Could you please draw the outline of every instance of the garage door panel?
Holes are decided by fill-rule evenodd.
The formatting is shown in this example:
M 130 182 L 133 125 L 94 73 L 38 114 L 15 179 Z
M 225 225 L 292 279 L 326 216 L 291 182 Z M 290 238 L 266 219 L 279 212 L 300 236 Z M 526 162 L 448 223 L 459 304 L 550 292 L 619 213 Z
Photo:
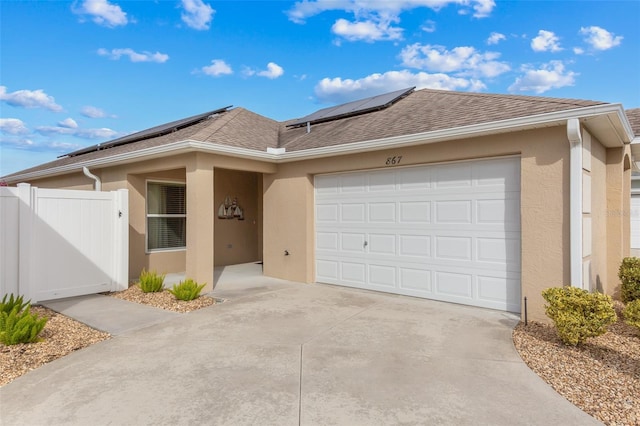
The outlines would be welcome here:
M 345 252 L 349 252 L 364 253 L 365 249 L 365 244 L 366 238 L 365 234 L 359 233 L 342 233 L 340 236 L 341 250 Z
M 423 294 L 428 294 L 432 293 L 431 275 L 432 275 L 431 271 L 418 269 L 399 267 L 399 274 L 400 279 L 399 286 L 400 288 L 408 291 L 416 291 Z
M 631 236 L 631 248 L 640 249 L 640 194 L 636 194 L 631 196 L 630 220 Z
M 324 222 L 329 223 L 338 223 L 339 218 L 338 217 L 338 204 L 323 204 L 321 205 L 317 205 L 316 210 L 316 221 L 320 223 Z
M 366 174 L 351 174 L 349 175 L 342 175 L 340 182 L 340 192 L 345 193 L 361 193 L 366 191 L 365 183 L 366 183 Z
M 328 260 L 316 260 L 316 270 L 317 280 L 322 282 L 333 283 L 338 283 L 339 279 L 339 260 Z
M 473 278 L 471 274 L 444 272 L 439 271 L 435 273 L 435 290 L 439 295 L 450 296 L 450 297 L 472 299 L 473 295 Z
M 396 191 L 396 173 L 393 171 L 379 171 L 375 172 L 371 172 L 369 175 L 369 191 L 375 193 L 388 192 L 392 192 Z
M 435 187 L 448 189 L 459 188 L 468 188 L 472 186 L 472 170 L 465 162 L 460 164 L 444 165 L 435 167 Z
M 399 202 L 400 218 L 400 223 L 431 223 L 431 203 L 426 201 L 405 201 L 403 202 Z
M 368 204 L 369 216 L 368 222 L 373 223 L 396 223 L 396 202 L 374 202 Z
M 520 192 L 520 168 L 518 163 L 510 160 L 494 160 L 484 162 L 484 164 L 479 163 L 473 166 L 473 178 L 477 186 L 482 187 L 498 187 L 505 191 L 509 191 Z
M 369 283 L 378 286 L 382 286 L 387 287 L 392 289 L 397 287 L 396 280 L 396 274 L 397 268 L 393 266 L 389 266 L 373 264 L 369 264 Z
M 320 250 L 324 250 L 337 251 L 339 248 L 338 244 L 339 238 L 339 232 L 318 232 L 316 235 L 316 249 Z
M 340 220 L 343 222 L 356 222 L 365 223 L 365 211 L 366 205 L 363 203 L 359 203 L 357 204 L 342 204 L 340 211 Z
M 472 224 L 472 210 L 471 212 L 472 202 L 467 200 L 458 200 L 454 201 L 435 201 L 435 222 L 439 223 Z
M 360 284 L 362 285 L 366 283 L 366 271 L 367 267 L 365 263 L 346 262 L 342 261 L 344 262 L 340 262 L 340 279 L 344 281 Z
M 406 169 L 399 169 L 397 172 L 400 191 L 409 191 L 418 189 L 421 190 L 431 188 L 431 170 L 427 168 L 410 168 Z
M 441 236 L 435 238 L 435 257 L 439 259 L 448 259 L 470 261 L 472 258 L 472 238 L 468 237 L 455 237 L 447 236 L 439 237 Z
M 317 281 L 506 310 L 520 311 L 520 159 L 507 158 L 425 166 L 368 171 L 316 177 L 316 245 Z
M 431 254 L 431 236 L 427 235 L 399 235 L 399 247 L 400 245 L 399 254 L 405 257 L 430 258 Z
M 397 255 L 396 248 L 396 238 L 397 238 L 395 234 L 369 234 L 368 241 L 368 248 L 369 252 L 373 254 L 384 255 L 390 255 L 394 256 Z

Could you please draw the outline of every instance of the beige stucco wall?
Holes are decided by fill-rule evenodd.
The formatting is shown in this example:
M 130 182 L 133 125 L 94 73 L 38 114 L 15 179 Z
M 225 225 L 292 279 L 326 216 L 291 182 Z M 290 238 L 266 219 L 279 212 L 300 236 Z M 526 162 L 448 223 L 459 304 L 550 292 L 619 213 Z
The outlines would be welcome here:
M 277 174 L 264 176 L 264 222 L 269 225 L 264 228 L 264 270 L 267 275 L 296 281 L 313 282 L 315 278 L 314 263 L 314 245 L 313 176 L 317 174 L 378 168 L 383 168 L 388 156 L 401 156 L 404 166 L 519 154 L 521 161 L 522 284 L 522 295 L 528 298 L 530 319 L 545 320 L 541 292 L 544 288 L 568 284 L 570 279 L 569 256 L 569 145 L 564 127 L 558 127 L 413 147 L 282 164 Z M 289 250 L 290 256 L 284 256 L 284 250 Z M 288 209 L 279 208 L 284 204 Z
M 592 239 L 591 274 L 590 289 L 597 290 L 603 292 L 609 287 L 610 281 L 608 269 L 607 218 L 607 167 L 606 163 L 607 153 L 606 149 L 597 139 L 591 138 L 591 201 Z

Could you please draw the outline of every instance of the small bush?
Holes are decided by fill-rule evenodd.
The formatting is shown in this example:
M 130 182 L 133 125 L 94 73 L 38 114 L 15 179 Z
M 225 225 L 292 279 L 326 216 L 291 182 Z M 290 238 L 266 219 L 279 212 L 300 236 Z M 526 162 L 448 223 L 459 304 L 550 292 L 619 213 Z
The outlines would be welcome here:
M 626 323 L 630 325 L 639 329 L 640 331 L 640 299 L 636 299 L 635 301 L 628 303 L 622 313 Z
M 35 314 L 30 314 L 30 306 L 28 305 L 21 313 L 16 305 L 10 313 L 4 312 L 0 312 L 0 342 L 8 346 L 23 343 L 34 343 L 40 340 L 38 336 L 43 329 L 47 321 L 46 317 L 39 317 Z
M 566 344 L 575 346 L 584 342 L 587 338 L 597 336 L 606 333 L 608 325 L 614 323 L 617 319 L 613 304 L 610 296 L 599 293 L 589 293 L 588 291 L 573 287 L 563 287 L 559 288 L 550 288 L 543 291 L 542 296 L 548 303 L 545 307 L 545 313 L 554 323 L 560 339 Z
M 7 300 L 7 296 L 10 296 L 6 294 L 5 295 L 0 302 L 0 312 L 5 312 L 8 314 L 16 308 L 18 312 L 21 312 L 24 308 L 28 306 L 30 302 L 23 302 L 23 296 L 16 297 L 15 299 L 13 294 L 11 294 L 9 300 Z
M 186 279 L 185 281 L 181 281 L 179 284 L 172 286 L 174 288 L 167 290 L 172 294 L 179 300 L 187 301 L 192 300 L 198 298 L 201 291 L 205 286 L 206 284 L 199 285 L 198 283 L 191 279 Z
M 160 275 L 153 271 L 147 271 L 143 269 L 140 275 L 139 282 L 140 288 L 144 293 L 155 292 L 161 292 L 163 289 L 163 285 L 165 277 L 165 273 Z
M 635 257 L 625 257 L 620 266 L 618 275 L 621 281 L 621 298 L 623 302 L 628 303 L 638 299 L 640 299 L 640 259 Z

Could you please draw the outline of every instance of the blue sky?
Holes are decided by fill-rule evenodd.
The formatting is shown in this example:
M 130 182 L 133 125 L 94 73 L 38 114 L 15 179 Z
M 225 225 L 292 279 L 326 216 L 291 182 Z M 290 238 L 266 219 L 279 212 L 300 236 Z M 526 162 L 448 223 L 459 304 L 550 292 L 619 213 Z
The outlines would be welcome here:
M 296 118 L 331 105 L 408 87 L 589 99 L 623 104 L 626 109 L 640 107 L 640 1 L 528 1 L 456 0 L 393 0 L 219 1 L 197 0 L 129 1 L 115 0 L 39 1 L 0 1 L 0 176 L 55 159 L 58 155 L 171 121 L 233 104 L 277 120 Z

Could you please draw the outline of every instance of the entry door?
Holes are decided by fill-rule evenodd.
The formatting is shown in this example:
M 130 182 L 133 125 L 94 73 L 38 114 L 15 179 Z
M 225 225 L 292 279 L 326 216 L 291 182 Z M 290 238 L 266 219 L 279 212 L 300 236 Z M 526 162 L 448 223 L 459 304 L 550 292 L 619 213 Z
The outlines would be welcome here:
M 341 285 L 516 312 L 520 312 L 520 158 L 506 158 L 315 176 L 316 282 Z

